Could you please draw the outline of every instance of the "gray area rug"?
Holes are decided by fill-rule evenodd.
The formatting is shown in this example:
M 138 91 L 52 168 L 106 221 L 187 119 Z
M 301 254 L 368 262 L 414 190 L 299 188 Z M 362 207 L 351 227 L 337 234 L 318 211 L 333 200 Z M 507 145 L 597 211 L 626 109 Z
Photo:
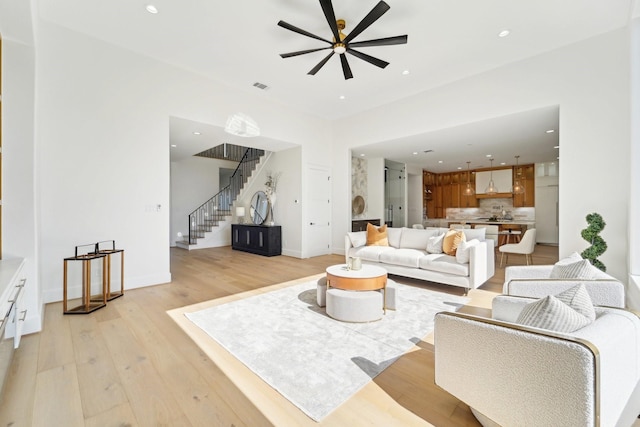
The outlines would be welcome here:
M 256 374 L 315 421 L 319 421 L 349 398 L 433 330 L 434 314 L 441 311 L 454 311 L 470 299 L 399 284 L 397 311 L 388 310 L 382 320 L 369 323 L 344 323 L 327 317 L 324 309 L 316 306 L 316 280 L 191 313 L 184 315 L 219 343 Z

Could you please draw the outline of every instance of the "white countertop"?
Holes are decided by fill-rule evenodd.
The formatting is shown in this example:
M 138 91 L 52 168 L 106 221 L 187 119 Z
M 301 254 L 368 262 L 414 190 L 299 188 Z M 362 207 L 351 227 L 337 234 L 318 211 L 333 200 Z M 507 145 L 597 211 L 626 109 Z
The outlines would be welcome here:
M 24 262 L 24 258 L 15 258 L 9 259 L 0 260 L 0 296 L 4 293 L 7 287 L 13 282 L 21 267 Z

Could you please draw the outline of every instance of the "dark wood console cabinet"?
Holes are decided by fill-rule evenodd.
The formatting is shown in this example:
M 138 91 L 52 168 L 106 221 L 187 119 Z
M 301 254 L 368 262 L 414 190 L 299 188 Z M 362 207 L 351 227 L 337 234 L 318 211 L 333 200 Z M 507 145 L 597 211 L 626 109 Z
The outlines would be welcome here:
M 367 227 L 367 223 L 371 223 L 371 224 L 376 226 L 380 226 L 380 219 L 365 219 L 361 220 L 352 220 L 352 232 L 362 231 L 366 231 Z
M 281 226 L 270 226 L 247 224 L 232 224 L 232 249 L 238 250 L 266 256 L 274 256 L 281 255 Z

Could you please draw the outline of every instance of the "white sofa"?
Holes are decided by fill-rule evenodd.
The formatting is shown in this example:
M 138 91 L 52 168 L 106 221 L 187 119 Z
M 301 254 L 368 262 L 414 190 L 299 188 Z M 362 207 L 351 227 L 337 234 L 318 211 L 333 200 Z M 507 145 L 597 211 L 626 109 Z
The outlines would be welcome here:
M 429 237 L 445 233 L 449 229 L 439 228 L 416 229 L 404 228 L 387 228 L 387 233 L 389 246 L 366 246 L 366 231 L 348 233 L 345 237 L 345 251 L 346 263 L 350 257 L 359 257 L 363 263 L 382 266 L 391 274 L 462 287 L 467 291 L 479 287 L 495 274 L 495 255 L 493 241 L 489 239 L 485 240 L 485 229 L 463 229 L 467 241 L 475 239 L 480 241 L 477 245 L 469 247 L 469 262 L 459 263 L 455 256 L 429 253 L 426 250 Z
M 535 299 L 499 295 L 493 301 L 493 319 L 458 313 L 437 313 L 435 321 L 435 383 L 470 406 L 483 426 L 577 426 L 631 426 L 640 412 L 640 320 L 636 314 L 618 308 L 596 307 L 596 320 L 588 325 L 571 333 L 561 333 L 520 325 L 515 322 L 523 308 Z

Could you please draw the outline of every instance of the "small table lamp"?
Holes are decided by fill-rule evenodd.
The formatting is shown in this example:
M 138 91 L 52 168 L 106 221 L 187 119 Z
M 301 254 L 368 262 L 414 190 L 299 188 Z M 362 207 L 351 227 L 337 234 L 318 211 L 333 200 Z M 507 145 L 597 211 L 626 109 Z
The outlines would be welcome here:
M 240 207 L 236 207 L 236 215 L 239 223 L 242 224 L 244 223 L 245 212 L 245 208 L 241 206 Z

